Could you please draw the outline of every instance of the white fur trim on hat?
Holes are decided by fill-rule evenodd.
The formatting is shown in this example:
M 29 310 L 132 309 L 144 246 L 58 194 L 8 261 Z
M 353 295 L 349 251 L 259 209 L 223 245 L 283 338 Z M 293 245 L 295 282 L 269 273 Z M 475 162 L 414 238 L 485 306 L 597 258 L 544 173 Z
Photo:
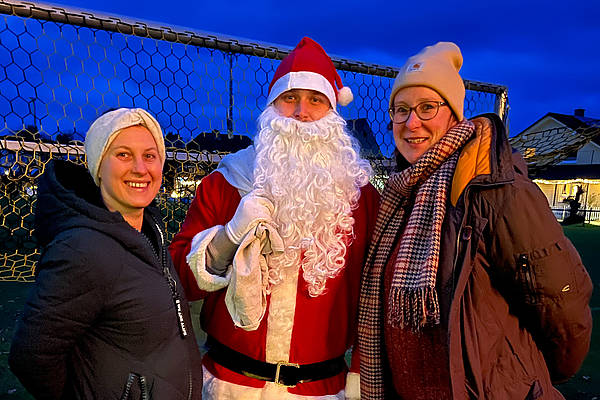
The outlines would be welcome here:
M 336 97 L 334 89 L 326 78 L 320 74 L 308 71 L 299 71 L 297 72 L 290 72 L 278 79 L 273 85 L 267 99 L 267 105 L 269 105 L 276 100 L 278 96 L 287 91 L 293 89 L 304 89 L 317 91 L 323 94 L 329 99 L 331 106 L 335 111 L 336 107 Z
M 96 184 L 99 185 L 98 172 L 101 162 L 106 151 L 121 130 L 129 127 L 138 125 L 146 127 L 152 135 L 156 143 L 160 159 L 163 164 L 166 158 L 164 140 L 161 127 L 154 117 L 145 110 L 140 108 L 121 108 L 105 113 L 95 120 L 87 132 L 84 145 L 87 158 L 88 168 Z

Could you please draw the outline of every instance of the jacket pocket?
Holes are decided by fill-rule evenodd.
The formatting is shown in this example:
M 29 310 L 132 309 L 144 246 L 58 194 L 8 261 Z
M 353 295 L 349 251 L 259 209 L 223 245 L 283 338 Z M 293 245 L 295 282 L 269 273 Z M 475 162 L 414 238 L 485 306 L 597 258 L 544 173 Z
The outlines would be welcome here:
M 563 239 L 546 247 L 532 250 L 528 253 L 524 253 L 517 255 L 517 261 L 518 275 L 525 291 L 525 296 L 527 301 L 531 300 L 533 304 L 539 303 L 541 295 L 553 298 L 558 298 L 569 295 L 578 291 L 577 283 L 575 277 L 576 264 L 581 262 L 571 252 L 575 251 L 573 247 L 567 239 Z
M 492 399 L 529 399 L 533 387 L 537 381 L 528 373 L 528 369 L 521 359 L 515 348 L 509 339 L 505 336 L 504 340 L 498 343 L 498 353 L 484 384 L 486 394 L 485 398 Z
M 544 393 L 543 389 L 539 381 L 535 380 L 532 384 L 529 392 L 525 400 L 534 400 L 538 399 L 542 397 Z
M 519 254 L 517 257 L 517 273 L 522 290 L 526 302 L 530 304 L 536 304 L 540 301 L 537 295 L 536 286 L 533 269 L 530 262 L 528 254 Z

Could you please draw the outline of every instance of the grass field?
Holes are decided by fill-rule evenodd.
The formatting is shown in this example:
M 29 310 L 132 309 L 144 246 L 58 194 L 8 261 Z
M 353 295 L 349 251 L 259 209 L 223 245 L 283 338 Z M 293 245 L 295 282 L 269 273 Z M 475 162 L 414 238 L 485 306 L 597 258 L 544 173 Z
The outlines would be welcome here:
M 600 226 L 592 225 L 581 226 L 577 225 L 564 227 L 565 234 L 569 237 L 579 252 L 583 262 L 587 269 L 594 284 L 594 290 L 590 304 L 594 321 L 591 349 L 580 371 L 568 382 L 557 387 L 569 400 L 600 400 L 600 256 Z
M 591 302 L 594 319 L 594 326 L 591 349 L 580 371 L 568 382 L 557 387 L 568 400 L 600 400 L 600 259 L 598 249 L 600 242 L 600 226 L 585 226 L 565 227 L 565 233 L 572 241 L 578 250 L 587 268 L 594 283 L 594 292 Z M 6 282 L 0 281 L 0 399 L 23 400 L 32 398 L 22 387 L 9 370 L 7 364 L 7 357 L 15 323 L 21 315 L 21 311 L 31 284 L 16 282 Z M 192 310 L 195 315 L 198 311 L 198 306 L 194 305 Z M 203 342 L 200 336 L 198 341 Z M 197 321 L 197 317 L 192 318 Z

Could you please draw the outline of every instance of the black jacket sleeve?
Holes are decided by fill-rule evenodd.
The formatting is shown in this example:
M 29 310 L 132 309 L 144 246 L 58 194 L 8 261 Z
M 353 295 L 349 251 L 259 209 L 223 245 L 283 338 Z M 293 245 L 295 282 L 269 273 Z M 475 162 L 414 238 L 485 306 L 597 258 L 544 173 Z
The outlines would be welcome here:
M 35 284 L 30 293 L 25 306 L 22 320 L 18 323 L 11 346 L 9 357 L 9 366 L 28 391 L 38 399 L 59 399 L 69 395 L 65 392 L 65 384 L 69 378 L 69 359 L 78 339 L 92 324 L 97 315 L 102 311 L 105 288 L 102 271 L 81 252 L 76 250 L 69 245 L 69 239 L 51 243 L 45 250 L 37 267 L 38 271 Z

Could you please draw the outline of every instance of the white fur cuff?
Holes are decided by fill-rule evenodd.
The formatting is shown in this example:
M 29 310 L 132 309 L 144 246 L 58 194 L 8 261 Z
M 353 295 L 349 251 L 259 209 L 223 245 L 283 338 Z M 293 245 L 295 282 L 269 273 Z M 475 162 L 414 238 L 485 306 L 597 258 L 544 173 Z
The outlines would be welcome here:
M 359 373 L 353 372 L 349 372 L 347 375 L 345 390 L 345 398 L 348 400 L 360 400 L 360 377 Z
M 200 232 L 193 237 L 190 253 L 186 257 L 187 262 L 196 279 L 198 286 L 201 290 L 212 292 L 226 287 L 230 281 L 232 269 L 230 265 L 225 276 L 220 276 L 212 274 L 206 270 L 206 252 L 208 245 L 212 240 L 220 229 L 224 229 L 221 225 L 217 225 L 206 230 Z

